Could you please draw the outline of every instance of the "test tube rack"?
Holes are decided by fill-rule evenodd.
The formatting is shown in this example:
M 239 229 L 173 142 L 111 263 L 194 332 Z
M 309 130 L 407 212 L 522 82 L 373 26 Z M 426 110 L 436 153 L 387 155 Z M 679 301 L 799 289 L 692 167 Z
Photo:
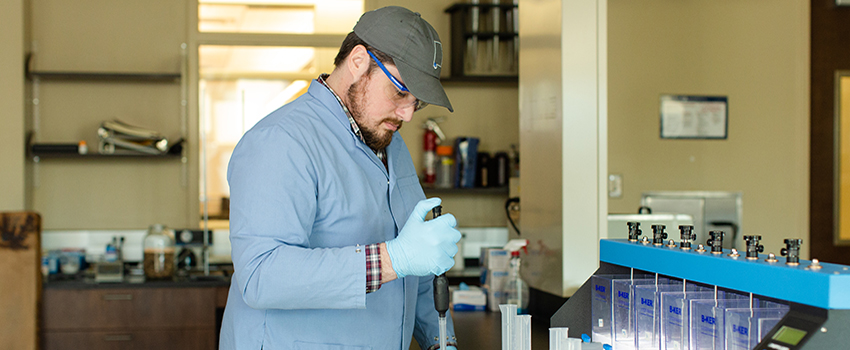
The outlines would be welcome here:
M 723 250 L 722 254 L 713 254 L 709 251 L 697 249 L 685 249 L 672 245 L 655 245 L 646 240 L 636 242 L 623 239 L 602 239 L 599 246 L 600 252 L 599 269 L 593 274 L 655 274 L 704 284 L 774 299 L 789 303 L 790 310 L 753 350 L 808 350 L 835 349 L 837 344 L 850 344 L 850 266 L 803 260 L 792 255 L 792 260 L 759 254 L 757 259 L 749 259 L 733 250 Z M 591 283 L 589 278 L 550 319 L 550 327 L 569 327 L 571 334 L 591 334 Z M 805 332 L 804 336 L 793 344 L 782 341 L 784 331 Z

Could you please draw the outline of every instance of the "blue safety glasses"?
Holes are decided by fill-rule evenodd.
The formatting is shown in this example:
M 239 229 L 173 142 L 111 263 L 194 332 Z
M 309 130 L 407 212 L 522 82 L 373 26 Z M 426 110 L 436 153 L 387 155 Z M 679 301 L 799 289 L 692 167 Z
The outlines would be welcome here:
M 398 91 L 387 96 L 397 107 L 404 108 L 412 106 L 414 107 L 414 112 L 420 110 L 429 104 L 418 99 L 410 93 L 409 89 L 405 86 L 387 70 L 385 66 L 382 64 L 372 52 L 367 50 L 367 52 L 374 61 L 396 88 Z

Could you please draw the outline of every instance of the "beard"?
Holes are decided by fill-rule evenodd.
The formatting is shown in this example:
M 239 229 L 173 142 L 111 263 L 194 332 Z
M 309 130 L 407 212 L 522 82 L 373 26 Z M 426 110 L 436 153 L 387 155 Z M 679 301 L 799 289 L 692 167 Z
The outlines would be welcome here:
M 393 132 L 380 128 L 384 122 L 388 122 L 397 126 L 397 130 L 401 130 L 402 124 L 398 120 L 391 118 L 385 118 L 374 124 L 370 124 L 363 112 L 363 107 L 366 103 L 365 83 L 368 83 L 368 78 L 359 80 L 350 86 L 347 92 L 349 112 L 352 116 L 360 129 L 361 134 L 367 146 L 376 151 L 384 149 L 390 144 L 392 140 Z

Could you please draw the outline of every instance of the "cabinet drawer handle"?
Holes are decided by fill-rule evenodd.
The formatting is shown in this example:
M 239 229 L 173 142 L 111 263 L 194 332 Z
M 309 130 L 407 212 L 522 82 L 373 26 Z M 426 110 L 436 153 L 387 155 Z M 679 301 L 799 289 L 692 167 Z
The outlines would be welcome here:
M 106 301 L 129 301 L 133 299 L 133 298 L 132 294 L 105 294 L 102 298 Z
M 104 337 L 104 341 L 110 342 L 119 341 L 132 341 L 132 335 L 130 334 L 115 334 L 113 335 L 105 335 Z

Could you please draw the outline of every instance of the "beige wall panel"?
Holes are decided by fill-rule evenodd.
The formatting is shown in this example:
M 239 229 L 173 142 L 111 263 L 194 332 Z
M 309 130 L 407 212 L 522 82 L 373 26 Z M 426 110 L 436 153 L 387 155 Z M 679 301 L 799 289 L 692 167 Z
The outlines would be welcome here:
M 158 131 L 171 140 L 179 139 L 181 130 L 181 121 L 180 86 L 179 82 L 171 83 L 109 82 L 45 81 L 40 84 L 40 125 L 37 135 L 38 142 L 77 142 L 84 139 L 94 150 L 97 145 L 97 129 L 104 120 L 119 119 L 130 124 Z
M 0 211 L 16 211 L 23 210 L 25 202 L 24 157 L 24 84 L 23 72 L 24 44 L 24 5 L 23 0 L 0 1 L 0 47 L 0 93 L 0 150 Z
M 186 6 L 184 1 L 166 0 L 124 1 L 100 0 L 32 0 L 32 35 L 34 55 L 33 66 L 35 70 L 63 71 L 138 72 L 179 72 L 179 44 L 186 42 Z
M 35 181 L 37 186 L 33 189 L 35 210 L 42 213 L 44 229 L 54 230 L 107 229 L 143 229 L 154 223 L 161 223 L 171 227 L 184 227 L 191 224 L 186 220 L 189 208 L 187 204 L 186 189 L 181 184 L 181 164 L 179 158 L 161 159 L 42 159 L 38 167 Z
M 180 44 L 187 41 L 186 2 L 169 0 L 123 1 L 93 0 L 89 1 L 53 0 L 31 0 L 31 29 L 34 55 L 31 69 L 38 71 L 129 73 L 179 73 L 181 68 Z M 179 158 L 159 159 L 137 158 L 122 159 L 42 158 L 39 163 L 31 166 L 29 191 L 33 209 L 43 214 L 44 229 L 140 229 L 154 223 L 163 223 L 173 227 L 193 225 L 196 208 L 189 209 L 190 186 L 188 171 Z M 173 141 L 182 136 L 181 99 L 181 85 L 179 81 L 162 82 L 67 80 L 44 79 L 37 85 L 39 101 L 36 140 L 44 143 L 86 141 L 91 152 L 97 149 L 96 130 L 102 121 L 117 118 L 132 124 L 159 131 Z
M 766 252 L 778 252 L 784 238 L 799 237 L 808 240 L 808 173 L 809 121 L 808 96 L 809 4 L 801 0 L 776 2 L 767 0 L 725 1 L 609 0 L 609 39 L 609 173 L 623 174 L 624 197 L 609 200 L 609 213 L 636 213 L 642 192 L 703 190 L 743 192 L 743 234 L 762 234 Z M 659 98 L 661 94 L 723 95 L 729 98 L 728 140 L 662 140 L 659 136 Z

